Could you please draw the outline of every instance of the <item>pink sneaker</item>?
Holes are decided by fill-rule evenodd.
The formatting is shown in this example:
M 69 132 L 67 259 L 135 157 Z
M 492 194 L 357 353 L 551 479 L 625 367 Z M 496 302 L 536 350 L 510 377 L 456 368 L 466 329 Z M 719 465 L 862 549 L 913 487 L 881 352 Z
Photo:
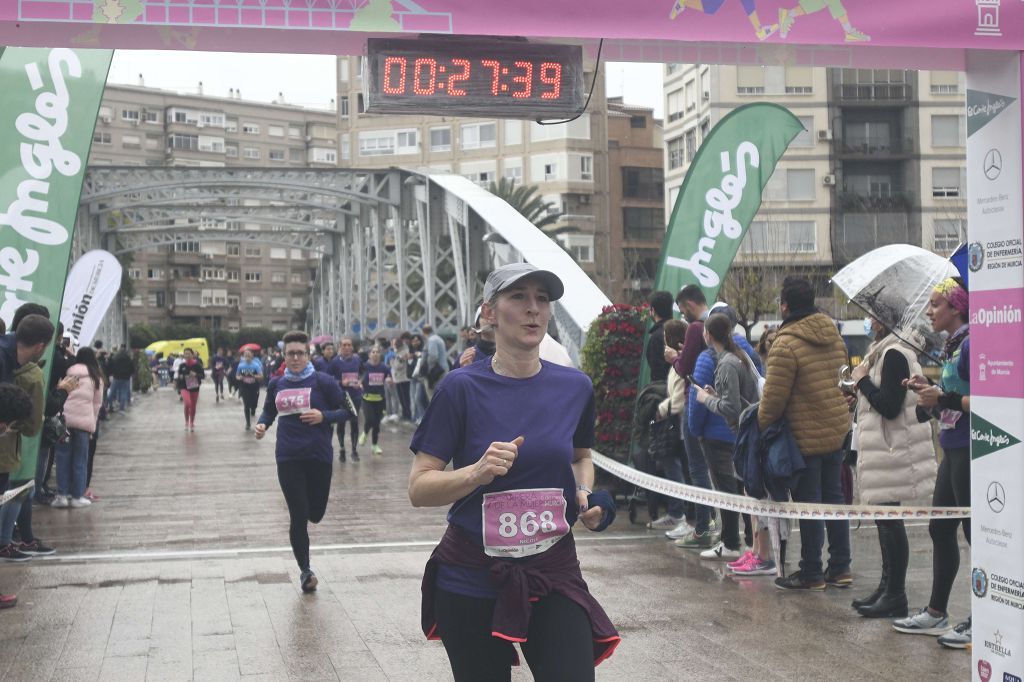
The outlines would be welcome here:
M 776 565 L 774 561 L 769 559 L 766 560 L 755 554 L 753 559 L 743 566 L 732 569 L 734 575 L 754 576 L 765 575 L 776 575 Z
M 727 564 L 730 569 L 744 565 L 751 560 L 751 558 L 756 556 L 752 550 L 747 550 L 740 558 Z

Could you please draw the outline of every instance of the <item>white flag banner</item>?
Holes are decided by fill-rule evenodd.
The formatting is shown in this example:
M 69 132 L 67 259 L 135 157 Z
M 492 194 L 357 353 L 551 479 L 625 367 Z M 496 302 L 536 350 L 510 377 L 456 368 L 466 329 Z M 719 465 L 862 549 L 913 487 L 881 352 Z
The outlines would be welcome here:
M 60 319 L 65 329 L 65 335 L 71 338 L 75 348 L 91 344 L 102 320 L 120 288 L 122 273 L 122 267 L 114 255 L 104 250 L 93 250 L 84 254 L 74 263 L 68 276 L 61 308 Z

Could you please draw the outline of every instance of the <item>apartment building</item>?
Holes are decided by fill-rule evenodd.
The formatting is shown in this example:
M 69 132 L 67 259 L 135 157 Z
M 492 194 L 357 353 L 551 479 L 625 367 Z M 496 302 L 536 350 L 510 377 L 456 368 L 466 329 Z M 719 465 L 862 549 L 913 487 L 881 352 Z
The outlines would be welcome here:
M 609 161 L 608 113 L 603 78 L 600 74 L 587 112 L 569 123 L 548 126 L 516 119 L 422 116 L 403 116 L 366 113 L 362 74 L 364 57 L 339 57 L 337 64 L 338 88 L 337 126 L 339 134 L 340 166 L 351 168 L 373 168 L 395 166 L 428 172 L 460 174 L 484 186 L 503 177 L 538 187 L 539 193 L 562 218 L 551 228 L 572 227 L 576 229 L 557 237 L 582 267 L 610 297 L 614 297 L 622 276 L 613 274 L 608 179 L 614 172 Z M 593 67 L 584 77 L 586 84 L 592 83 Z
M 608 98 L 608 144 L 610 219 L 611 272 L 616 276 L 611 283 L 614 289 L 607 294 L 616 302 L 641 303 L 653 289 L 665 230 L 662 122 L 654 117 L 652 108 L 625 105 L 620 98 Z
M 770 101 L 784 106 L 800 119 L 806 130 L 793 141 L 765 189 L 762 204 L 737 257 L 736 267 L 758 267 L 768 280 L 787 272 L 801 272 L 813 278 L 822 297 L 832 297 L 828 278 L 838 268 L 875 247 L 909 241 L 947 256 L 965 235 L 965 158 L 964 85 L 960 73 L 877 69 L 833 69 L 787 66 L 729 66 L 668 64 L 665 69 L 666 211 L 670 211 L 698 145 L 724 115 L 749 102 Z
M 270 104 L 242 100 L 240 92 L 232 90 L 227 96 L 183 94 L 140 86 L 108 85 L 104 92 L 89 159 L 90 166 L 178 166 L 292 168 L 337 167 L 336 112 L 288 105 L 281 102 Z M 231 331 L 256 326 L 282 330 L 304 324 L 310 288 L 318 261 L 306 250 L 242 242 L 205 240 L 197 230 L 196 240 L 121 254 L 135 290 L 124 308 L 129 324 L 187 322 Z M 257 229 L 256 224 L 209 225 L 216 228 Z

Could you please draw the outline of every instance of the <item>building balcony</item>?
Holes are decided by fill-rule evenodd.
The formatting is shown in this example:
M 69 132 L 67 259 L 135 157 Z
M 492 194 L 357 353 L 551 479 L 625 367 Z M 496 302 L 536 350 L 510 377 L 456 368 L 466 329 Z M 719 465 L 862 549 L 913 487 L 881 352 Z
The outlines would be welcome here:
M 874 159 L 890 157 L 906 157 L 913 154 L 916 146 L 913 138 L 889 137 L 885 138 L 847 138 L 836 141 L 836 151 L 839 156 L 846 158 L 863 158 L 870 157 Z
M 885 104 L 908 103 L 913 99 L 913 89 L 910 84 L 902 83 L 868 83 L 866 84 L 838 84 L 834 86 L 834 99 L 841 104 L 871 104 L 876 103 Z
M 900 212 L 912 210 L 914 206 L 914 194 L 909 192 L 895 192 L 882 196 L 866 195 L 853 192 L 840 192 L 838 196 L 840 208 L 845 212 Z
M 176 251 L 172 249 L 168 255 L 168 262 L 172 265 L 200 265 L 204 260 L 202 253 L 196 252 Z
M 623 233 L 623 242 L 644 242 L 661 244 L 664 238 L 665 232 L 665 228 L 655 227 L 649 228 L 624 228 Z

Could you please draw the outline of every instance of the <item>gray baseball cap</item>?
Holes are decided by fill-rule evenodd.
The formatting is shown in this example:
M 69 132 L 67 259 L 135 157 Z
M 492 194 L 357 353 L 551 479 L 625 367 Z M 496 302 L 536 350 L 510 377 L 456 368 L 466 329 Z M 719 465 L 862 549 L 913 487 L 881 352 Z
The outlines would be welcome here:
M 483 300 L 488 302 L 496 295 L 505 290 L 524 277 L 533 276 L 540 280 L 547 291 L 551 302 L 560 299 L 564 292 L 564 286 L 559 277 L 552 272 L 540 269 L 529 263 L 522 262 L 504 265 L 492 271 L 488 276 L 484 285 Z

